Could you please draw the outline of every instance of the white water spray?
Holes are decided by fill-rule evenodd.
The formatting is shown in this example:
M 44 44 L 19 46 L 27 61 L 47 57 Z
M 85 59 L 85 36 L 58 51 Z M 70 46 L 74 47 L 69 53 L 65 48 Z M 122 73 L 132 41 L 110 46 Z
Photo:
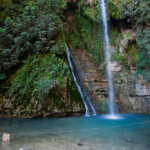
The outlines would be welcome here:
M 84 89 L 83 93 L 80 85 L 81 84 L 79 84 L 75 75 L 72 62 L 73 60 L 73 57 L 68 47 L 67 48 L 67 56 L 69 64 L 71 69 L 72 75 L 76 85 L 81 96 L 85 107 L 86 111 L 85 115 L 88 116 L 90 116 L 89 108 L 88 107 L 88 103 L 91 108 L 93 112 L 93 115 L 96 115 L 96 112 L 94 107 L 90 101 L 90 100 L 87 95 Z M 85 95 L 87 99 L 87 100 L 86 102 Z M 72 61 L 71 60 L 72 58 Z
M 109 93 L 110 104 L 109 102 L 110 108 L 109 106 L 110 110 L 110 113 L 108 117 L 109 118 L 116 119 L 117 116 L 115 114 L 115 109 L 114 94 L 113 82 L 112 77 L 112 73 L 110 69 L 111 59 L 110 47 L 109 40 L 108 32 L 107 17 L 106 7 L 105 0 L 99 0 L 100 4 L 101 16 L 102 16 L 103 32 L 104 36 L 105 50 L 106 61 L 107 63 L 106 69 L 108 81 Z

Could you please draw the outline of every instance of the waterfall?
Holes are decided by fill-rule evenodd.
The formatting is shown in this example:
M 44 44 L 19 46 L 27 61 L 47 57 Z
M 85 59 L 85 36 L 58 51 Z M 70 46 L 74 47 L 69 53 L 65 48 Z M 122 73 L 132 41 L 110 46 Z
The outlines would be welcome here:
M 115 104 L 114 99 L 115 99 L 114 95 L 114 91 L 113 82 L 111 68 L 110 70 L 111 58 L 110 48 L 109 39 L 108 32 L 107 17 L 106 7 L 105 0 L 99 0 L 101 13 L 102 20 L 103 32 L 104 38 L 104 42 L 105 48 L 104 46 L 105 52 L 106 62 L 107 64 L 106 69 L 108 81 L 109 95 L 110 103 L 109 101 L 110 114 L 110 118 L 114 118 L 115 116 Z
M 93 113 L 93 115 L 96 115 L 96 112 L 94 107 L 90 101 L 90 100 L 84 88 L 83 91 L 79 82 L 75 73 L 75 70 L 73 66 L 73 62 L 75 64 L 73 57 L 68 47 L 67 48 L 67 56 L 68 60 L 71 70 L 74 81 L 77 87 L 83 101 L 85 108 L 86 112 L 85 115 L 88 116 L 90 115 L 90 112 L 88 106 L 89 105 Z

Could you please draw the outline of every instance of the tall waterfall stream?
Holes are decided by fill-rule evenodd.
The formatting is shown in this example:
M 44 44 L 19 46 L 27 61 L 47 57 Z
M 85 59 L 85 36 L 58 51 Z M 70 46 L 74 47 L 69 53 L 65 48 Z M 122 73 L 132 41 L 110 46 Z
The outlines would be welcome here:
M 106 69 L 108 82 L 109 94 L 109 98 L 110 100 L 109 105 L 110 113 L 108 117 L 114 119 L 112 118 L 116 118 L 115 105 L 114 99 L 115 99 L 114 93 L 114 89 L 112 76 L 111 67 L 110 69 L 111 60 L 110 45 L 108 33 L 107 15 L 106 6 L 105 0 L 99 0 L 101 13 L 102 21 L 103 32 L 104 38 L 104 46 L 106 61 L 107 64 Z
M 75 73 L 75 68 L 73 66 L 73 62 L 75 66 L 75 63 L 72 55 L 68 47 L 67 48 L 67 56 L 68 60 L 71 70 L 73 78 L 75 83 L 82 98 L 86 111 L 85 115 L 88 116 L 90 115 L 90 110 L 91 108 L 93 115 L 96 115 L 96 111 L 90 100 L 90 99 L 87 94 L 85 90 L 86 89 L 82 89 L 80 83 L 77 78 L 76 74 Z M 90 107 L 90 109 L 88 108 Z

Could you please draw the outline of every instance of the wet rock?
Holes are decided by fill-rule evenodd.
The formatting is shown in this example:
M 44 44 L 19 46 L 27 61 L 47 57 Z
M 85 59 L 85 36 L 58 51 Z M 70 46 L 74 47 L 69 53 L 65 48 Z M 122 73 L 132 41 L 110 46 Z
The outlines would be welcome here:
M 126 139 L 127 142 L 133 142 L 133 140 L 129 138 L 130 139 Z
M 81 143 L 77 143 L 78 146 L 83 146 L 83 144 Z

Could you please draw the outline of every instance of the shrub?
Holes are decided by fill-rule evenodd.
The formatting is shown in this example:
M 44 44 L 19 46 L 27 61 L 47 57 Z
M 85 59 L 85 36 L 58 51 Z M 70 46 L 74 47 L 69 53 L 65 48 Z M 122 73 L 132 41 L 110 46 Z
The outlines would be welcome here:
M 59 15 L 62 13 L 62 9 L 64 6 L 64 1 L 54 0 L 41 0 L 43 1 L 39 1 L 31 3 L 30 4 L 30 5 L 26 7 L 24 12 L 15 20 L 12 19 L 8 17 L 5 22 L 5 26 L 1 28 L 0 29 L 0 82 L 2 82 L 9 77 L 10 73 L 13 73 L 16 69 L 20 63 L 21 64 L 29 55 L 40 53 L 47 53 L 51 47 L 55 44 L 55 40 L 58 35 L 61 34 L 62 30 L 62 23 Z

